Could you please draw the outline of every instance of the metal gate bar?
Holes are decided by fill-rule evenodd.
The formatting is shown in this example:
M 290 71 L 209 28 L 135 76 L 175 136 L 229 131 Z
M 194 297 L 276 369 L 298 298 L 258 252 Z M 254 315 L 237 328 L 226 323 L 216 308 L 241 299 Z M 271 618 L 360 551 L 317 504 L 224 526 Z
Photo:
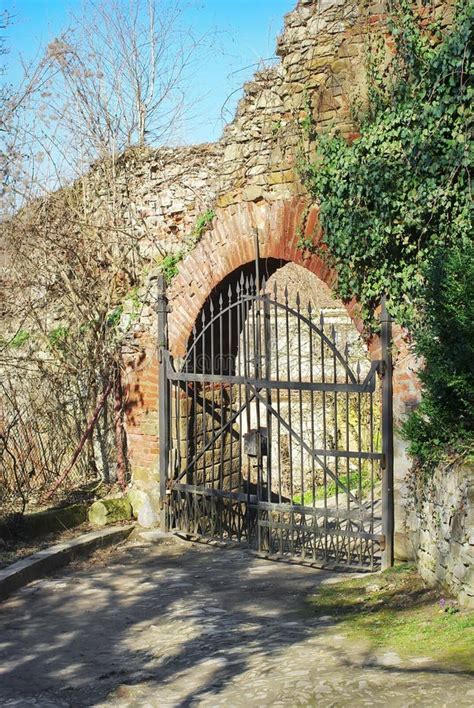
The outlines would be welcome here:
M 349 341 L 340 345 L 334 326 L 328 328 L 322 313 L 316 325 L 311 303 L 303 313 L 299 294 L 292 305 L 286 287 L 281 302 L 275 287 L 271 296 L 257 269 L 257 277 L 242 278 L 203 310 L 193 331 L 186 358 L 177 371 L 169 350 L 167 334 L 167 304 L 164 280 L 160 279 L 158 300 L 160 448 L 160 490 L 163 527 L 203 537 L 236 540 L 270 556 L 362 568 L 388 567 L 393 561 L 393 451 L 391 325 L 384 302 L 381 320 L 382 360 L 372 362 L 363 373 L 360 356 L 353 370 Z M 382 381 L 381 449 L 377 441 L 379 426 L 374 397 L 378 395 L 377 373 Z

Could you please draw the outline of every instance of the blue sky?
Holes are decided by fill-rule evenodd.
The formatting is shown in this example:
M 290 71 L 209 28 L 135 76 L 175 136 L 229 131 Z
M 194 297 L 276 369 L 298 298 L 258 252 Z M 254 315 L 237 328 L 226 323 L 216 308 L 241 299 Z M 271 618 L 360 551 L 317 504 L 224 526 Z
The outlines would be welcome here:
M 222 51 L 216 51 L 215 58 L 200 69 L 194 83 L 198 108 L 196 117 L 183 135 L 183 142 L 194 143 L 216 140 L 219 136 L 223 126 L 221 111 L 229 95 L 238 90 L 226 104 L 225 119 L 227 123 L 231 117 L 239 94 L 238 89 L 254 72 L 260 59 L 267 59 L 274 55 L 275 41 L 283 26 L 283 16 L 296 5 L 296 0 L 197 0 L 186 10 L 190 23 L 198 34 L 217 28 Z M 15 82 L 19 74 L 18 52 L 28 60 L 34 58 L 40 47 L 45 45 L 67 27 L 71 10 L 77 12 L 80 8 L 80 0 L 8 0 L 5 8 L 15 15 L 14 24 L 8 28 L 7 37 L 10 52 L 6 59 L 7 65 L 6 79 Z

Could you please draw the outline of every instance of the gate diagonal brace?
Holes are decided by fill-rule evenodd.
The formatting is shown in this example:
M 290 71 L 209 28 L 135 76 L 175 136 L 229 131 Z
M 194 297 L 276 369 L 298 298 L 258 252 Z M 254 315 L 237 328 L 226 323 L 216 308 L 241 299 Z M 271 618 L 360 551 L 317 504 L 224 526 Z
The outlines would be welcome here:
M 355 504 L 359 505 L 359 501 L 333 473 L 304 441 L 286 422 L 282 417 L 259 393 L 255 388 L 255 397 L 269 410 L 271 414 L 275 416 L 284 428 L 290 433 L 309 455 L 311 455 L 321 467 L 333 480 L 340 488 Z
M 195 457 L 188 463 L 186 467 L 176 479 L 171 481 L 174 483 L 179 482 L 188 472 L 191 467 L 196 464 L 207 451 L 219 438 L 226 429 L 231 427 L 240 414 L 244 411 L 248 404 L 255 399 L 255 395 L 253 395 L 248 402 L 244 402 L 242 405 L 231 417 L 215 434 Z M 203 409 L 204 411 L 204 404 Z

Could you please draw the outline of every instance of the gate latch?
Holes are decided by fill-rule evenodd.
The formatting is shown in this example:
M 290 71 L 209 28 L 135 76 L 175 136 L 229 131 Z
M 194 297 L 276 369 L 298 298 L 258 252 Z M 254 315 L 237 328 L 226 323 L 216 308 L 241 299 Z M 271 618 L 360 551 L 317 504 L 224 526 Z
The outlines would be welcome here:
M 255 457 L 266 456 L 268 453 L 268 434 L 266 428 L 260 428 L 256 429 L 252 429 L 245 433 L 243 437 L 244 445 L 244 453 L 251 457 Z

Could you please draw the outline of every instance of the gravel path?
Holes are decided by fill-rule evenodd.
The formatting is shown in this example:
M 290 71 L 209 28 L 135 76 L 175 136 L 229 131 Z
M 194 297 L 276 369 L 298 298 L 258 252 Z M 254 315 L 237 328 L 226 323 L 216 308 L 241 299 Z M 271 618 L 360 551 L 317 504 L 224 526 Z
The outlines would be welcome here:
M 474 681 L 466 675 L 433 670 L 423 658 L 403 663 L 394 654 L 373 655 L 365 645 L 348 645 L 331 618 L 315 619 L 304 604 L 304 598 L 319 582 L 328 582 L 336 574 L 258 559 L 240 550 L 225 550 L 194 544 L 169 541 L 162 543 L 131 542 L 111 555 L 31 585 L 0 606 L 0 705 L 5 706 L 214 706 L 455 706 L 474 706 Z

